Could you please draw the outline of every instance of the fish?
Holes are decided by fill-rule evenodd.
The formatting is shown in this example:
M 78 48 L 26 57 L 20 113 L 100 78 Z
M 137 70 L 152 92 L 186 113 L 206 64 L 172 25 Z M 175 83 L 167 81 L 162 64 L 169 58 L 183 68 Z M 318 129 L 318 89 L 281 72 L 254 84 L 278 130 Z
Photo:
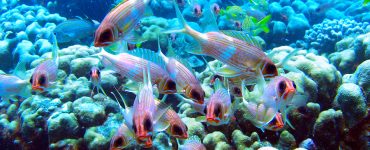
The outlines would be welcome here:
M 199 81 L 191 70 L 191 67 L 184 61 L 180 58 L 174 55 L 174 53 L 171 47 L 168 48 L 168 53 L 170 57 L 168 57 L 162 53 L 162 50 L 160 49 L 159 40 L 158 41 L 158 55 L 165 61 L 167 70 L 170 75 L 171 79 L 172 79 L 176 82 L 177 88 L 179 91 L 181 88 L 181 93 L 184 93 L 185 96 L 190 98 L 195 102 L 201 104 L 205 103 L 204 102 L 205 93 Z
M 93 36 L 94 33 L 96 28 L 97 28 L 97 23 L 94 23 L 93 21 L 81 19 L 72 19 L 63 22 L 57 25 L 55 29 L 53 31 L 56 36 L 58 42 L 61 43 L 66 43 L 74 41 L 83 39 L 90 36 Z
M 26 61 L 24 61 L 20 60 L 14 69 L 12 74 L 0 74 L 0 96 L 3 101 L 6 101 L 15 97 L 13 96 L 18 96 L 24 98 L 30 97 L 31 95 L 31 86 L 27 79 L 25 72 L 26 72 Z
M 242 96 L 243 102 L 251 116 L 250 120 L 255 126 L 259 128 L 263 131 L 275 117 L 280 111 L 281 113 L 282 119 L 284 123 L 282 124 L 287 124 L 294 129 L 294 128 L 288 120 L 287 115 L 287 106 L 293 104 L 303 104 L 303 102 L 297 102 L 300 101 L 305 101 L 304 97 L 296 96 L 296 86 L 294 81 L 282 76 L 277 76 L 271 79 L 267 85 L 260 70 L 259 72 L 257 82 L 252 92 L 250 92 L 245 88 L 245 83 L 243 80 L 241 88 L 243 88 L 242 92 Z M 293 101 L 293 96 L 295 98 Z
M 170 34 L 171 33 L 178 33 L 178 32 L 187 34 L 193 37 L 197 41 L 190 44 L 186 49 L 187 52 L 200 55 L 206 55 L 214 58 L 226 64 L 219 71 L 231 74 L 227 77 L 235 77 L 247 72 L 254 72 L 257 68 L 261 69 L 264 75 L 272 77 L 278 75 L 277 69 L 275 65 L 267 56 L 261 49 L 260 47 L 256 46 L 257 42 L 250 37 L 245 38 L 246 34 L 241 34 L 238 32 L 231 31 L 227 32 L 213 32 L 201 33 L 195 30 L 188 26 L 181 13 L 176 3 L 175 4 L 175 8 L 177 16 L 181 23 L 184 29 L 164 31 L 164 33 Z M 233 37 L 239 37 L 239 39 Z
M 133 107 L 132 127 L 135 134 L 136 139 L 137 143 L 141 144 L 144 148 L 148 148 L 152 147 L 153 141 L 152 143 L 152 138 L 153 132 L 163 131 L 167 129 L 169 125 L 168 121 L 164 121 L 160 120 L 165 113 L 169 108 L 168 106 L 162 103 L 159 106 L 155 105 L 155 98 L 153 92 L 152 85 L 150 79 L 151 79 L 150 74 L 150 64 L 147 64 L 147 69 L 143 69 L 144 79 L 144 85 L 140 88 L 140 92 L 137 95 L 134 102 Z
M 198 137 L 194 135 L 195 136 L 190 137 L 188 140 L 187 139 L 183 145 L 180 145 L 179 150 L 206 150 L 206 147 L 202 144 L 200 139 L 198 138 L 200 137 Z
M 117 41 L 124 40 L 130 42 L 136 43 L 138 39 L 132 32 L 136 26 L 145 15 L 145 11 L 148 9 L 147 6 L 150 0 L 127 0 L 123 1 L 110 11 L 105 17 L 97 29 L 95 33 L 94 44 L 95 47 L 104 47 L 108 46 Z
M 240 20 L 245 17 L 246 13 L 242 8 L 243 7 L 237 6 L 230 6 L 226 7 L 226 9 L 221 9 L 220 11 L 220 15 L 225 15 L 228 20 Z
M 169 127 L 166 129 L 166 133 L 176 138 L 181 139 L 187 139 L 188 137 L 188 132 L 187 134 L 188 128 L 184 122 L 183 122 L 179 116 L 174 110 L 170 108 L 170 109 L 167 110 L 163 117 L 165 117 L 162 119 L 169 123 Z M 158 100 L 156 100 L 156 104 L 157 106 L 160 105 L 160 101 Z
M 59 48 L 58 47 L 56 37 L 53 33 L 52 35 L 53 43 L 52 55 L 52 59 L 47 59 L 38 65 L 34 70 L 29 82 L 32 84 L 32 90 L 38 92 L 43 92 L 47 90 L 48 90 L 55 85 L 57 77 L 58 67 L 59 62 L 58 53 Z
M 170 78 L 170 76 L 166 70 L 164 66 L 156 65 L 159 64 L 163 64 L 159 57 L 155 58 L 156 57 L 151 50 L 145 49 L 136 49 L 129 52 L 116 55 L 111 54 L 102 49 L 100 53 L 96 54 L 96 56 L 100 57 L 104 66 L 112 69 L 118 73 L 122 76 L 127 77 L 127 78 L 136 82 L 143 82 L 143 75 L 141 70 L 145 68 L 145 67 L 150 61 L 144 59 L 134 55 L 144 56 L 145 55 L 152 58 L 152 61 L 157 61 L 157 63 L 150 63 L 151 83 L 157 84 L 158 92 L 162 94 L 171 94 L 177 92 L 176 86 L 176 82 Z
M 363 2 L 363 6 L 366 6 L 370 1 L 370 0 L 364 0 Z
M 99 68 L 94 66 L 95 67 L 92 67 L 89 73 L 90 77 L 90 81 L 93 85 L 93 90 L 92 88 L 91 96 L 93 93 L 95 88 L 97 88 L 97 90 L 98 94 L 100 89 L 102 91 L 105 96 L 106 94 L 104 90 L 101 85 L 101 73 Z
M 122 123 L 116 132 L 116 133 L 112 138 L 110 144 L 110 150 L 120 150 L 125 148 L 129 146 L 134 143 L 135 139 L 135 136 L 133 131 L 124 123 Z
M 27 80 L 23 80 L 18 77 L 14 75 L 1 74 L 0 77 L 0 96 L 3 100 L 7 100 L 12 98 L 12 96 L 19 96 L 25 98 L 26 98 L 32 95 L 31 94 L 30 84 Z
M 315 13 L 319 14 L 323 14 L 325 13 L 330 9 L 334 7 L 337 3 L 340 3 L 336 0 L 331 0 L 331 1 L 324 3 L 320 4 L 315 10 Z
M 269 123 L 266 127 L 265 125 L 265 129 L 272 131 L 279 131 L 284 128 L 284 122 L 283 122 L 281 113 L 277 113 L 275 116 L 275 118 L 270 122 Z
M 217 3 L 213 3 L 211 6 L 211 9 L 215 15 L 219 15 L 221 10 L 219 5 Z
M 200 5 L 201 4 L 193 4 L 193 7 L 192 12 L 194 16 L 199 18 L 200 17 L 203 15 L 202 8 Z
M 236 106 L 239 102 L 235 101 L 233 105 L 231 102 L 231 96 L 229 92 L 226 88 L 224 88 L 220 80 L 221 79 L 216 78 L 215 81 L 214 88 L 215 86 L 215 91 L 211 96 L 208 101 L 206 109 L 207 109 L 206 114 L 206 120 L 208 124 L 216 126 L 221 125 L 228 124 L 233 116 Z
M 246 16 L 246 17 L 243 21 L 242 27 L 243 31 L 245 31 L 249 33 L 251 33 L 256 36 L 263 32 L 265 33 L 269 33 L 270 31 L 269 26 L 268 28 L 268 24 L 270 21 L 272 16 L 270 15 L 268 15 L 266 16 L 260 20 L 257 19 L 257 18 L 250 16 Z

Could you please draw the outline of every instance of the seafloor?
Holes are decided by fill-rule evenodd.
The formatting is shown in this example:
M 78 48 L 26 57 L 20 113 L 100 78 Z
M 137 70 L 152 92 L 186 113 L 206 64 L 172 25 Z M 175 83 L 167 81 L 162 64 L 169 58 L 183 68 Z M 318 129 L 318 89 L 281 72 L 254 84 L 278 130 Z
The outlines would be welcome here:
M 267 25 L 269 31 L 256 33 L 265 53 L 277 65 L 290 53 L 297 52 L 285 63 L 301 71 L 297 72 L 284 70 L 282 75 L 299 84 L 299 92 L 307 96 L 307 104 L 299 107 L 289 107 L 288 117 L 294 129 L 286 124 L 278 131 L 261 130 L 252 124 L 242 103 L 235 112 L 235 119 L 223 126 L 212 126 L 194 119 L 201 114 L 194 113 L 193 107 L 170 94 L 166 101 L 178 114 L 186 125 L 189 136 L 198 136 L 206 149 L 235 149 L 239 150 L 264 148 L 289 149 L 325 149 L 329 150 L 338 149 L 369 150 L 369 124 L 370 120 L 368 116 L 370 96 L 370 4 L 364 4 L 363 0 L 266 0 L 210 0 L 209 3 L 216 4 L 223 10 L 227 10 L 228 6 L 241 6 L 248 16 L 263 17 L 271 14 L 271 19 Z M 41 93 L 34 93 L 29 97 L 15 96 L 8 100 L 1 96 L 0 105 L 0 149 L 109 149 L 111 139 L 116 133 L 118 128 L 124 121 L 120 107 L 111 92 L 116 93 L 116 86 L 131 107 L 136 95 L 125 90 L 128 80 L 111 70 L 105 68 L 99 63 L 99 59 L 91 56 L 101 51 L 92 45 L 96 26 L 85 31 L 73 30 L 75 37 L 59 43 L 59 63 L 57 84 L 51 90 Z M 100 0 L 58 1 L 38 0 L 29 1 L 19 0 L 0 0 L 0 74 L 11 74 L 20 60 L 25 60 L 27 81 L 29 80 L 35 67 L 51 56 L 54 42 L 49 38 L 58 24 L 74 19 L 95 20 L 98 26 L 105 16 L 119 2 Z M 168 0 L 153 0 L 149 3 L 153 14 L 142 19 L 139 26 L 135 29 L 146 41 L 139 46 L 156 51 L 158 36 L 163 51 L 166 51 L 170 40 L 177 54 L 190 63 L 208 98 L 213 90 L 210 84 L 212 72 L 208 67 L 216 67 L 218 61 L 208 56 L 204 61 L 199 55 L 188 54 L 185 50 L 190 37 L 179 34 L 175 35 L 162 34 L 163 30 L 179 25 L 173 6 Z M 174 149 L 183 144 L 186 140 L 174 140 L 163 132 L 153 135 L 153 149 Z M 206 30 L 202 22 L 208 15 L 198 16 L 193 14 L 194 3 L 181 6 L 185 18 L 193 28 L 201 32 Z M 221 13 L 216 17 L 220 30 L 242 30 L 238 25 L 245 19 L 230 19 L 227 13 Z M 107 95 L 95 92 L 91 96 L 92 86 L 89 75 L 90 69 L 95 66 L 101 67 L 101 85 Z M 206 0 L 197 0 L 196 3 L 204 7 Z M 142 149 L 134 144 L 126 149 Z M 255 31 L 260 28 L 256 22 L 251 30 Z M 257 9 L 252 5 L 262 5 L 263 2 L 267 4 Z M 0 96 L 5 87 L 0 83 Z

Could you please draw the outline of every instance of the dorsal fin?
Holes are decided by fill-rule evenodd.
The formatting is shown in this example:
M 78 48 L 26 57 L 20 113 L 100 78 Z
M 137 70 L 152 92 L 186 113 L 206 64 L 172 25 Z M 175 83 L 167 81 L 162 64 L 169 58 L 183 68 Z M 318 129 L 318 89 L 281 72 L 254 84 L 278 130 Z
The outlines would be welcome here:
M 216 78 L 214 85 L 214 87 L 215 91 L 219 89 L 222 89 L 224 87 L 223 84 L 219 78 Z
M 161 68 L 166 69 L 166 64 L 162 57 L 161 57 L 155 52 L 149 49 L 140 48 L 136 48 L 138 49 L 135 49 L 131 51 L 127 52 L 129 54 L 134 56 L 139 57 L 154 63 L 155 64 L 160 66 Z
M 242 31 L 226 30 L 223 30 L 220 32 L 228 36 L 233 37 L 246 42 L 256 47 L 257 47 L 262 50 L 262 47 L 258 40 L 256 40 L 256 38 L 250 35 L 246 32 Z

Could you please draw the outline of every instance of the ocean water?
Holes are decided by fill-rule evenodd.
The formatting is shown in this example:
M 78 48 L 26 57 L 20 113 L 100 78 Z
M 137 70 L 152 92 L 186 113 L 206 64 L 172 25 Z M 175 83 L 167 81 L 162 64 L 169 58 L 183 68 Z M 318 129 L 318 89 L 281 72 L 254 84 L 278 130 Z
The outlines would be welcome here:
M 327 150 L 343 149 L 354 150 L 369 149 L 370 57 L 370 5 L 368 0 L 175 0 L 51 0 L 0 0 L 0 149 L 112 149 L 173 149 L 216 150 L 273 149 L 286 150 L 290 149 Z

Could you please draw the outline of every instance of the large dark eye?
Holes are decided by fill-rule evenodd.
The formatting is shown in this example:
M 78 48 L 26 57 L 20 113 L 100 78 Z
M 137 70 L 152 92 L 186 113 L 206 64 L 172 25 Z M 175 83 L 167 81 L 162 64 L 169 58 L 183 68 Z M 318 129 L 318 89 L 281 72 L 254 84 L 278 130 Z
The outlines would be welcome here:
M 280 93 L 284 93 L 284 92 L 286 88 L 286 83 L 284 82 L 280 82 L 278 86 L 279 92 Z
M 236 87 L 233 87 L 233 93 L 236 95 L 240 95 L 241 93 L 241 92 L 240 88 Z
M 107 29 L 105 30 L 104 31 L 100 36 L 99 41 L 103 43 L 108 42 L 113 42 L 113 32 L 111 30 Z
M 114 147 L 121 147 L 119 146 L 123 145 L 124 141 L 124 139 L 120 137 L 116 139 L 115 139 L 114 143 Z
M 220 104 L 216 104 L 214 111 L 215 116 L 218 116 L 218 118 L 220 114 L 222 110 L 222 109 Z
M 46 79 L 45 75 L 41 75 L 39 78 L 39 80 L 38 80 L 40 85 L 45 85 L 46 81 Z
M 33 75 L 32 75 L 29 81 L 32 85 L 33 82 Z
M 265 66 L 263 71 L 262 72 L 264 75 L 275 76 L 277 75 L 277 69 L 275 65 L 271 63 L 267 63 Z
M 295 89 L 296 89 L 296 85 L 294 81 L 292 81 L 292 84 Z
M 172 80 L 168 80 L 167 85 L 168 89 L 173 90 L 177 89 L 176 88 L 176 83 Z
M 172 128 L 173 133 L 176 135 L 182 135 L 183 133 L 183 132 L 179 126 L 178 125 L 174 125 Z
M 192 90 L 191 93 L 190 93 L 192 98 L 196 100 L 200 100 L 201 98 L 201 97 L 200 93 L 194 90 Z
M 152 123 L 150 119 L 146 118 L 144 121 L 144 129 L 148 131 L 152 131 Z

